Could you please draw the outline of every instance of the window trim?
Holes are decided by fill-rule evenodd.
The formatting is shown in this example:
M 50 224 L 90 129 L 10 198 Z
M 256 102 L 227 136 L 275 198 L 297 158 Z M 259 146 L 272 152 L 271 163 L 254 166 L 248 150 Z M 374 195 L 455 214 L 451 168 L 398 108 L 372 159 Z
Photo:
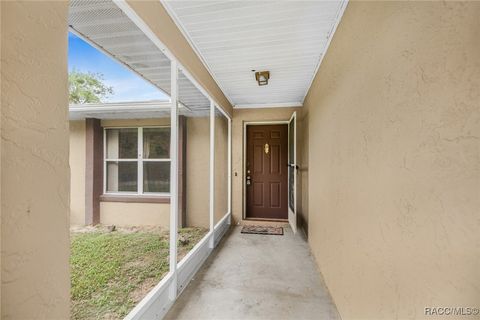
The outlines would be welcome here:
M 170 203 L 170 196 L 162 196 L 154 195 L 156 196 L 148 195 L 127 195 L 109 194 L 105 194 L 100 196 L 100 202 L 109 202 L 132 203 Z
M 170 192 L 143 192 L 143 162 L 171 162 L 171 157 L 159 159 L 143 159 L 143 129 L 148 128 L 172 128 L 168 125 L 157 125 L 151 126 L 109 126 L 103 127 L 103 195 L 104 201 L 110 201 L 106 199 L 113 199 L 116 197 L 123 197 L 128 198 L 137 197 L 146 199 L 149 198 L 170 198 Z M 137 129 L 137 158 L 125 158 L 121 159 L 111 158 L 107 158 L 107 129 Z M 137 162 L 137 192 L 125 191 L 107 191 L 107 162 Z

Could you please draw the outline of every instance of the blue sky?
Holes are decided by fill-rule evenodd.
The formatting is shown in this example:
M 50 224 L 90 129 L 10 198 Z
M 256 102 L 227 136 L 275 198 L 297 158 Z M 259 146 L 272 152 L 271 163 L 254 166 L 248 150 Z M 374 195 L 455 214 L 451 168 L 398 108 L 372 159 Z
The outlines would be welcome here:
M 103 73 L 104 83 L 107 85 L 113 87 L 114 94 L 105 99 L 105 102 L 140 101 L 157 100 L 164 100 L 169 98 L 161 92 L 161 91 L 138 76 L 117 62 L 91 46 L 80 38 L 69 32 L 69 37 L 68 60 L 69 70 L 76 69 L 83 72 Z

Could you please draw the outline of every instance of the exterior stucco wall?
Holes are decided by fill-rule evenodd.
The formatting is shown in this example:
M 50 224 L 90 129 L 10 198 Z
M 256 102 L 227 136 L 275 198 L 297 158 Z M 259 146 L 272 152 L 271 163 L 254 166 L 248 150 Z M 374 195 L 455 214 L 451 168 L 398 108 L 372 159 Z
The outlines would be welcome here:
M 170 213 L 170 204 L 146 203 L 134 203 L 112 202 L 100 202 L 100 223 L 104 225 L 112 225 L 128 227 L 129 226 L 160 226 L 169 229 Z
M 209 228 L 209 168 L 210 146 L 210 117 L 196 117 L 194 118 L 187 118 L 187 148 L 186 155 L 187 159 L 186 168 L 187 172 L 186 185 L 186 192 L 187 196 L 186 203 L 186 225 Z
M 238 224 L 245 223 L 242 221 L 244 202 L 243 204 L 244 172 L 244 140 L 243 131 L 245 122 L 270 121 L 288 121 L 296 110 L 298 115 L 302 112 L 302 108 L 269 108 L 267 109 L 235 109 L 232 121 L 232 207 L 232 213 L 233 223 Z
M 70 191 L 71 195 L 70 206 L 70 225 L 75 226 L 80 226 L 85 224 L 85 149 L 85 121 L 70 121 L 70 155 L 69 159 L 70 167 Z
M 214 224 L 218 223 L 228 212 L 228 119 L 222 115 L 217 115 L 215 118 L 215 195 L 214 218 Z
M 186 181 L 187 187 L 187 226 L 199 226 L 209 228 L 209 168 L 210 146 L 210 117 L 194 117 L 192 118 L 187 118 L 187 177 Z M 218 222 L 227 212 L 228 208 L 228 123 L 226 118 L 216 117 L 215 124 L 215 205 L 214 223 Z
M 468 306 L 477 307 L 480 300 L 480 234 L 479 229 L 480 183 L 480 44 L 478 37 L 480 26 L 480 2 L 350 2 L 305 102 L 308 111 L 309 155 L 309 242 L 328 287 L 343 319 L 406 319 L 433 318 L 424 315 L 424 307 Z
M 1 1 L 1 132 L 1 205 L 2 209 L 1 238 L 1 313 L 1 319 L 69 319 L 69 199 L 67 62 L 67 24 L 68 2 L 29 2 Z

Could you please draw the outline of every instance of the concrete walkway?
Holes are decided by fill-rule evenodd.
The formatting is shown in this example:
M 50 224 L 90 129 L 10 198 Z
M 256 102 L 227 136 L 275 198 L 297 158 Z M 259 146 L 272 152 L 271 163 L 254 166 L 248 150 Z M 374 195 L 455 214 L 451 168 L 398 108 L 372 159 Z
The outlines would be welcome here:
M 296 319 L 340 319 L 335 307 L 311 256 L 308 245 L 300 235 L 294 236 L 290 229 L 285 229 L 285 236 L 246 235 L 240 233 L 241 227 L 234 227 L 225 236 L 221 243 L 180 297 L 167 315 L 166 319 Z

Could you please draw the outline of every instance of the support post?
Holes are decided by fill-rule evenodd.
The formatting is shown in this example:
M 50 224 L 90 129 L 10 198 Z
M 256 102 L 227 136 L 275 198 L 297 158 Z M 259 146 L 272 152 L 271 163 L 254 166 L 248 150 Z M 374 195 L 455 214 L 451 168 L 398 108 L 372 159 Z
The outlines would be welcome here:
M 100 221 L 100 197 L 103 192 L 103 141 L 104 143 L 103 131 L 100 119 L 91 118 L 87 118 L 85 122 L 86 130 L 85 138 L 86 148 L 85 183 L 85 225 L 97 225 Z
M 186 170 L 187 136 L 187 118 L 183 115 L 179 115 L 178 126 L 178 149 L 178 198 L 178 224 L 179 228 L 187 227 L 186 206 L 186 182 L 187 174 Z
M 170 171 L 170 232 L 169 263 L 170 273 L 172 273 L 172 280 L 169 297 L 173 302 L 177 296 L 177 245 L 178 223 L 178 69 L 176 60 L 171 60 L 171 126 L 170 149 L 171 164 Z
M 232 122 L 231 118 L 228 118 L 228 211 L 227 211 L 229 215 L 228 220 L 228 224 L 231 224 L 232 208 Z
M 215 239 L 214 238 L 214 228 L 215 206 L 215 146 L 215 105 L 213 101 L 214 100 L 210 100 L 210 166 L 209 170 L 210 180 L 209 200 L 210 210 L 210 230 L 211 234 L 210 243 L 210 248 L 214 248 Z

